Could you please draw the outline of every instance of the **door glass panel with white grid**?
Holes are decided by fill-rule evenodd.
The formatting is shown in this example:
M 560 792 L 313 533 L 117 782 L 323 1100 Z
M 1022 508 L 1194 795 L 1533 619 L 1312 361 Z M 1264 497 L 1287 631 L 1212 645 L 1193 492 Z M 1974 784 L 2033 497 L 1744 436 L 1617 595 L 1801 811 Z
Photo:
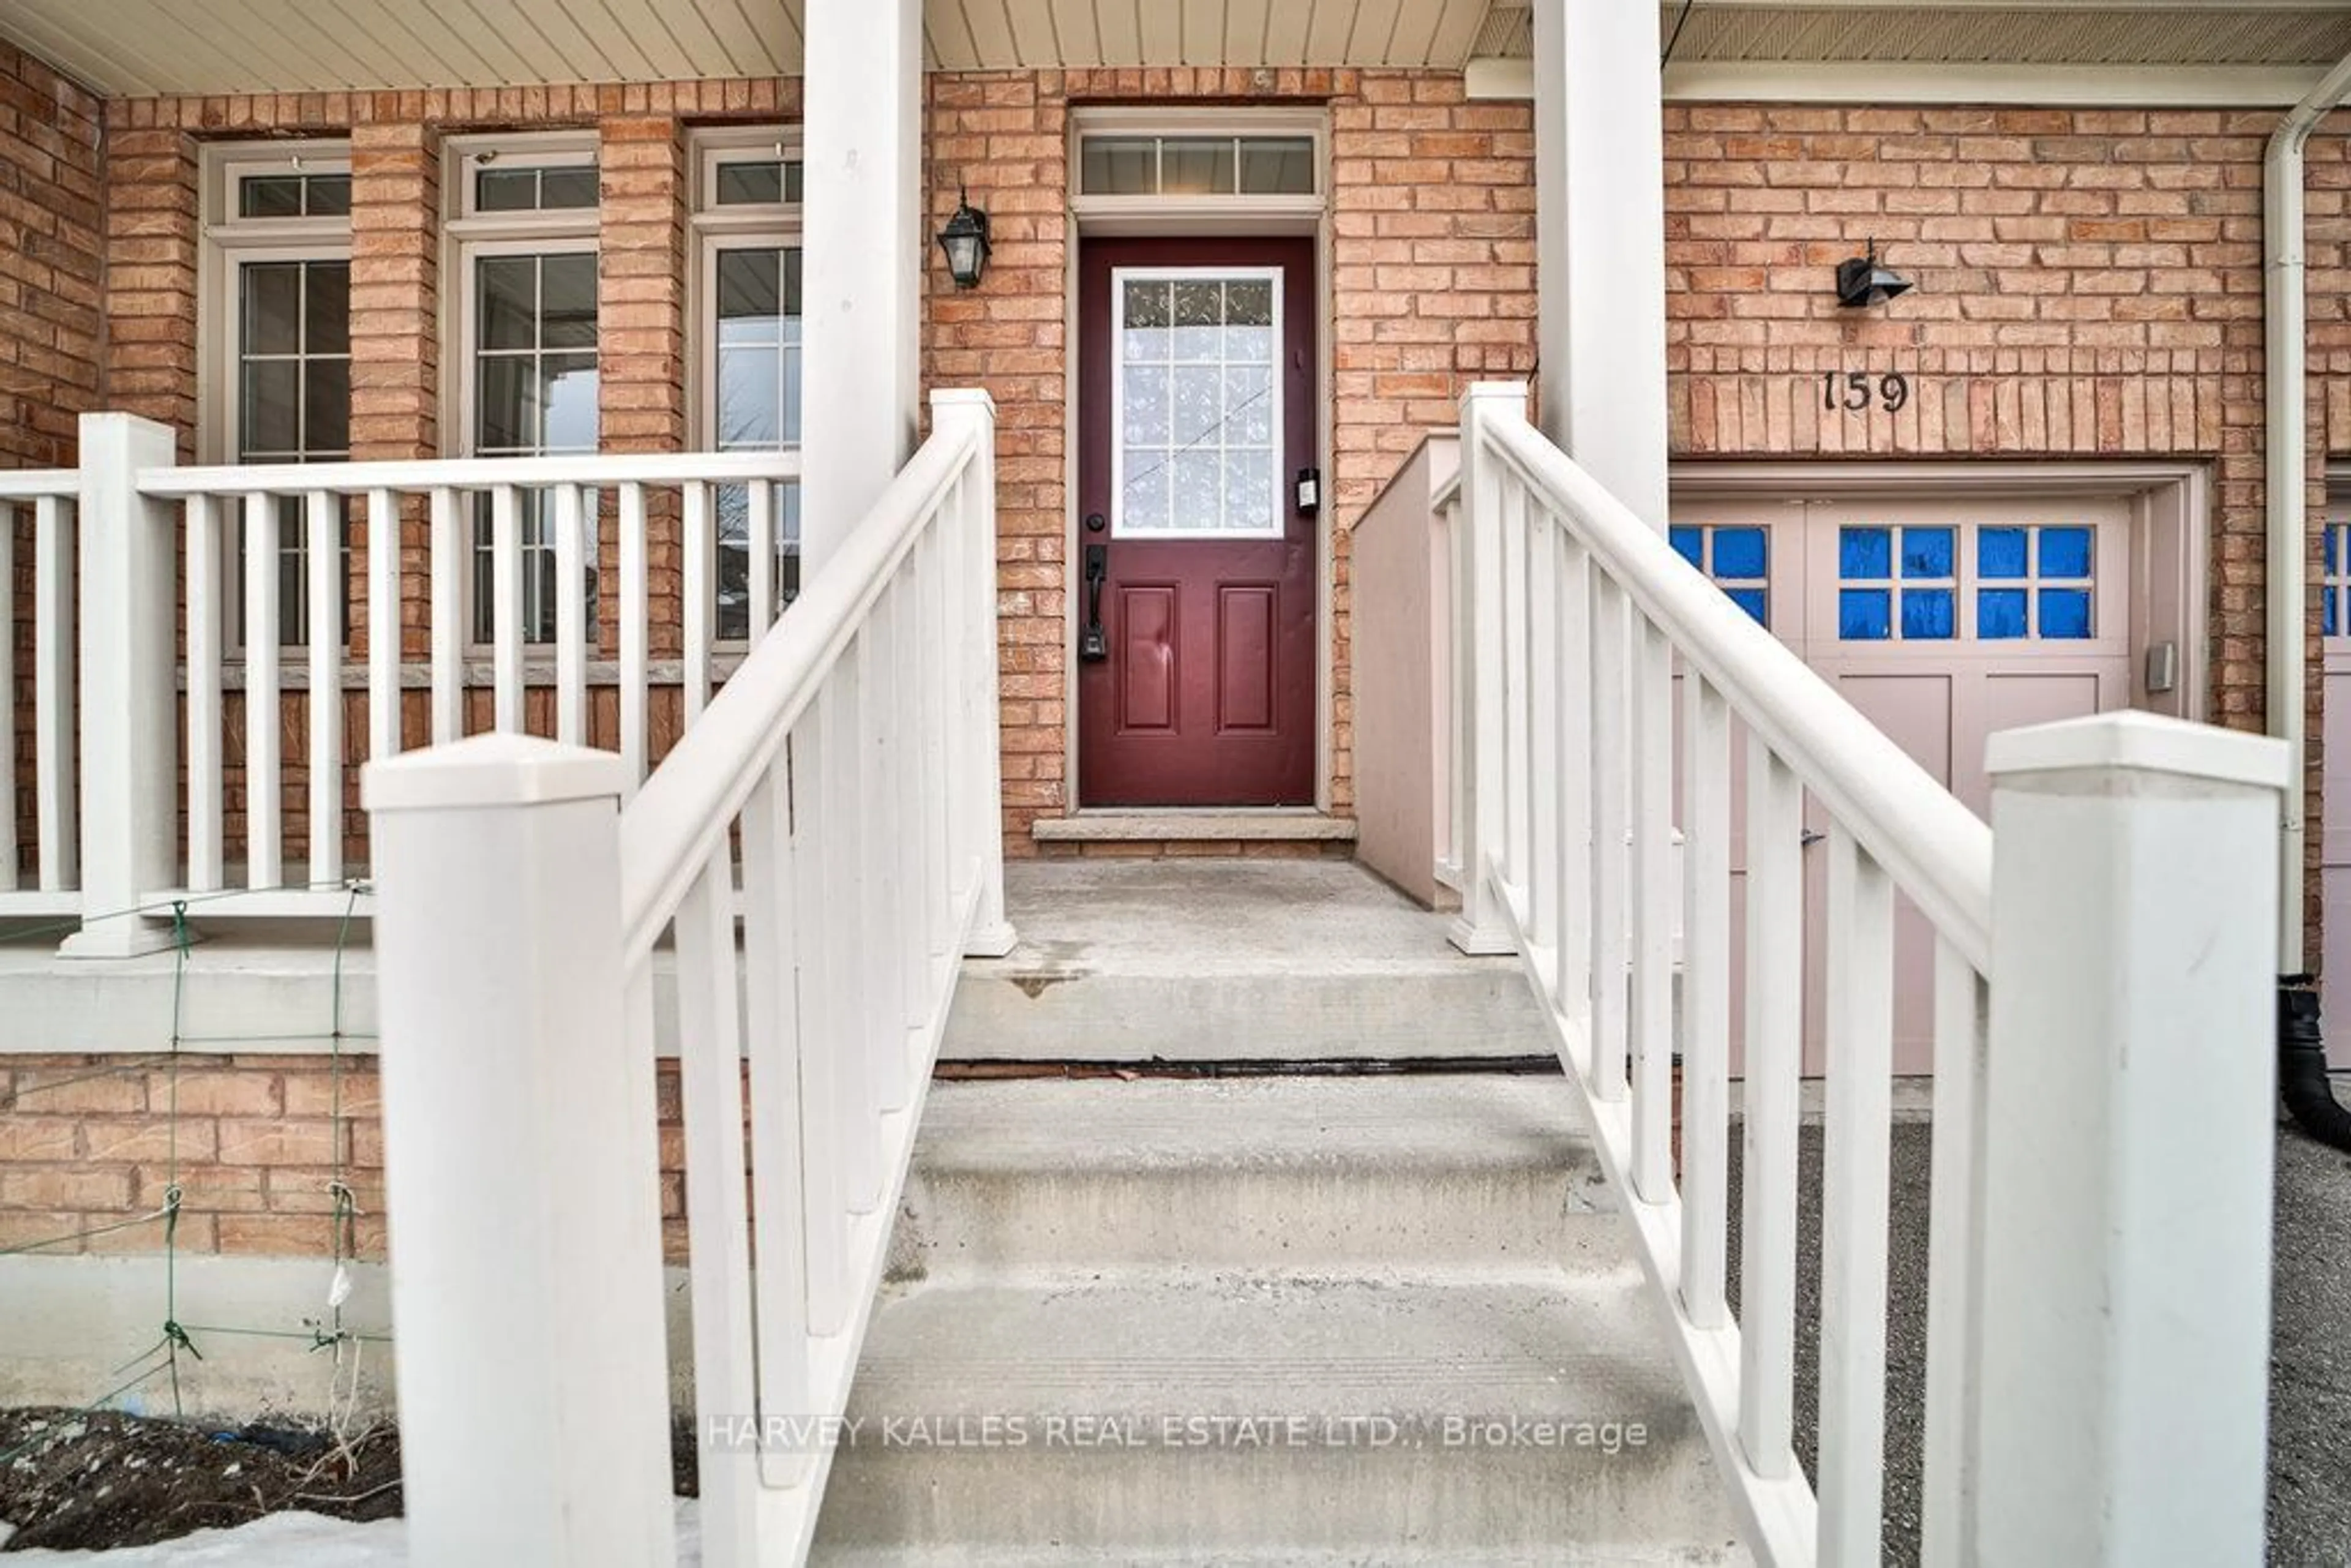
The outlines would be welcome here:
M 1116 538 L 1280 538 L 1289 521 L 1280 486 L 1282 390 L 1278 371 L 1281 326 L 1278 273 L 1271 269 L 1119 269 L 1113 281 L 1118 349 L 1113 367 L 1113 534 Z

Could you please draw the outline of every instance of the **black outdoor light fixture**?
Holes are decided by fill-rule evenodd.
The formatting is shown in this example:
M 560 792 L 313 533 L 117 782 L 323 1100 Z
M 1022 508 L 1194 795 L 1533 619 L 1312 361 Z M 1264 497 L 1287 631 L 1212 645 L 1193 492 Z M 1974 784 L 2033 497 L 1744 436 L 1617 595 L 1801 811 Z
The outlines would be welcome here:
M 1882 304 L 1915 287 L 1912 281 L 1880 265 L 1873 238 L 1865 256 L 1845 260 L 1837 267 L 1836 285 L 1841 307 L 1861 308 Z
M 988 220 L 986 213 L 969 205 L 967 193 L 960 190 L 958 206 L 936 237 L 946 256 L 952 278 L 958 288 L 975 288 L 980 281 L 990 248 L 988 238 Z

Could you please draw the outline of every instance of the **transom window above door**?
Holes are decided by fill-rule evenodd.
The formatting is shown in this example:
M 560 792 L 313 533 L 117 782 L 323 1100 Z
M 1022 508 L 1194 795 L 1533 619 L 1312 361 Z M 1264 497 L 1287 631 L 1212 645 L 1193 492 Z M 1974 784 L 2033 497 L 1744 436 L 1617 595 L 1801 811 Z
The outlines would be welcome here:
M 1312 195 L 1318 193 L 1316 143 L 1311 135 L 1159 135 L 1104 132 L 1080 137 L 1079 194 L 1090 196 Z
M 1113 368 L 1113 535 L 1120 538 L 1280 537 L 1288 524 L 1280 486 L 1279 434 L 1283 428 L 1279 275 L 1270 269 L 1118 270 L 1113 277 L 1117 350 Z

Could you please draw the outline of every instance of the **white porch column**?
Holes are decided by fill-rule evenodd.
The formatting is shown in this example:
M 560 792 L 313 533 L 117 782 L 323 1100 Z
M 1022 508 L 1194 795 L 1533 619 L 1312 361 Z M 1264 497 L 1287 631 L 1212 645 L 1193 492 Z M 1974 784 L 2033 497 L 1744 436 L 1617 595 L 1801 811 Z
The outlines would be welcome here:
M 1995 734 L 1988 744 L 1995 839 L 1991 1002 L 1983 1126 L 1979 1363 L 1965 1382 L 1980 1449 L 1972 1488 L 1959 1481 L 1970 1563 L 2103 1565 L 2253 1563 L 2262 1552 L 2275 1073 L 2273 1027 L 2276 867 L 2272 846 L 2288 759 L 2283 743 L 2134 712 Z
M 810 0 L 806 6 L 803 286 L 804 321 L 802 570 L 812 574 L 876 499 L 912 453 L 918 422 L 918 284 L 930 240 L 923 229 L 920 197 L 921 0 Z
M 1666 523 L 1667 444 L 1661 48 L 1659 7 L 1617 0 L 1534 0 L 1541 425 L 1552 438 L 1644 519 L 1661 528 Z

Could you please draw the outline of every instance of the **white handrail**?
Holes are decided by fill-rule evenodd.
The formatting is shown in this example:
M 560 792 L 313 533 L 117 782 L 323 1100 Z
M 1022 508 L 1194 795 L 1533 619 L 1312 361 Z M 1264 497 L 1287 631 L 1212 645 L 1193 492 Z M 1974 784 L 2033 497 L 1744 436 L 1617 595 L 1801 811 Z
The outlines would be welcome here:
M 1883 1529 L 1892 1091 L 1897 1048 L 1931 1046 L 1933 1082 L 1921 1554 L 1927 1564 L 2252 1561 L 2262 1527 L 2270 1076 L 2245 1061 L 2214 1071 L 2233 1040 L 2260 1055 L 2266 1022 L 2274 870 L 2263 851 L 2288 773 L 2282 744 L 2139 714 L 2111 714 L 1993 737 L 1987 761 L 2001 854 L 1988 826 L 1526 421 L 1523 387 L 1482 383 L 1466 398 L 1453 583 L 1455 712 L 1463 716 L 1464 948 L 1520 954 L 1622 1207 L 1745 1542 L 1761 1563 L 1876 1562 Z M 1816 1483 L 1798 1459 L 1801 1077 L 1824 1071 Z M 1733 1031 L 1743 1052 L 1738 1310 L 1729 1302 Z M 2200 1153 L 2198 1202 L 2183 1212 L 2161 1188 L 2162 1152 L 2192 1141 Z M 1898 913 L 1898 890 L 1933 927 L 1932 952 Z M 1744 793 L 1733 788 L 1732 725 L 1744 728 Z M 1730 936 L 1743 906 L 1744 966 Z
M 793 726 L 799 720 L 950 486 L 972 458 L 975 434 L 967 430 L 935 435 L 915 455 L 773 632 L 760 641 L 622 815 L 623 931 L 631 960 L 651 949 L 762 775 L 776 763 Z
M 1488 426 L 1489 447 L 1527 484 L 1575 519 L 1579 539 L 1650 620 L 1663 629 L 1679 656 L 1725 695 L 1740 719 L 1780 756 L 1981 973 L 1990 972 L 1991 830 L 1895 742 L 1859 713 L 1790 648 L 1719 591 L 1664 538 L 1524 421 L 1499 420 Z
M 151 497 L 180 498 L 195 496 L 317 491 L 357 495 L 371 490 L 484 489 L 496 487 L 597 486 L 640 484 L 787 482 L 799 477 L 803 459 L 797 450 L 723 453 L 606 454 L 592 455 L 153 467 L 138 472 L 138 488 Z
M 503 1316 L 513 1294 L 561 1305 L 551 1340 L 581 1364 L 622 1366 L 595 1441 L 490 1445 L 477 1464 L 434 1468 L 412 1495 L 412 1530 L 438 1560 L 507 1561 L 523 1538 L 590 1568 L 667 1563 L 667 1470 L 651 1443 L 670 1430 L 662 1388 L 652 1060 L 665 1009 L 678 1041 L 703 1560 L 716 1568 L 803 1561 L 884 1260 L 926 1088 L 965 953 L 1005 951 L 998 734 L 992 407 L 983 393 L 935 393 L 934 433 L 625 808 L 621 758 L 516 735 L 489 736 L 369 766 L 366 788 L 384 836 L 377 924 L 387 1073 L 403 1085 L 385 1121 L 393 1195 L 402 1416 L 430 1447 L 487 1420 L 484 1390 L 527 1385 L 550 1409 L 569 1402 L 549 1346 L 512 1354 L 492 1336 L 444 1333 L 465 1314 Z M 470 1109 L 514 1134 L 444 1149 L 432 1101 L 464 1071 Z M 510 1233 L 478 1218 L 509 1208 L 553 1214 L 558 1241 L 507 1267 Z M 667 933 L 674 960 L 657 984 L 653 948 Z

